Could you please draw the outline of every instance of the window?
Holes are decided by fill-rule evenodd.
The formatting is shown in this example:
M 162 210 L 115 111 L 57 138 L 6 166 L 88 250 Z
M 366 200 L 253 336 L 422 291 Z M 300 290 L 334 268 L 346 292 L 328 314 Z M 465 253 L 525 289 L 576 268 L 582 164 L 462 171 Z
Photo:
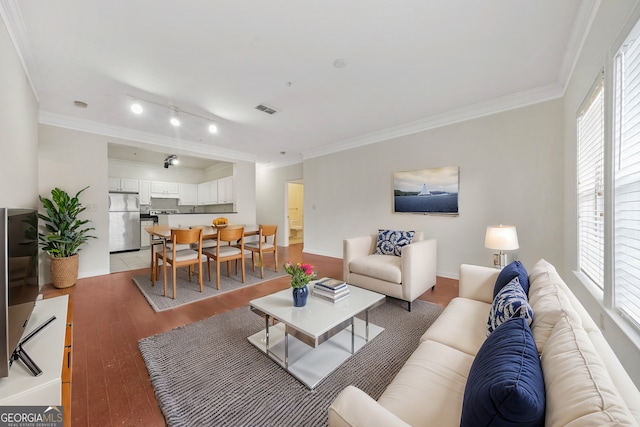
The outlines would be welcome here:
M 614 247 L 613 269 L 614 273 L 614 306 L 625 317 L 640 328 L 640 42 L 638 35 L 640 27 L 638 24 L 616 55 L 614 65 L 613 133 L 614 161 Z
M 580 112 L 577 121 L 578 149 L 578 260 L 580 270 L 591 280 L 602 289 L 604 288 L 604 100 L 603 79 L 601 75 Z

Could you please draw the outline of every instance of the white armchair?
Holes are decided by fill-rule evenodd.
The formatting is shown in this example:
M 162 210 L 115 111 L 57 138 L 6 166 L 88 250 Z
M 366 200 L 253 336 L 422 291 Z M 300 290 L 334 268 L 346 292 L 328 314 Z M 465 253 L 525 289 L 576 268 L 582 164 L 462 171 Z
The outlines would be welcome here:
M 437 241 L 433 239 L 424 240 L 424 233 L 416 232 L 413 238 L 412 243 L 402 248 L 401 256 L 375 254 L 377 239 L 377 234 L 343 240 L 343 279 L 346 283 L 384 294 L 391 297 L 400 299 L 408 302 L 408 310 L 411 311 L 411 302 L 430 288 L 435 288 L 436 280 L 437 254 Z

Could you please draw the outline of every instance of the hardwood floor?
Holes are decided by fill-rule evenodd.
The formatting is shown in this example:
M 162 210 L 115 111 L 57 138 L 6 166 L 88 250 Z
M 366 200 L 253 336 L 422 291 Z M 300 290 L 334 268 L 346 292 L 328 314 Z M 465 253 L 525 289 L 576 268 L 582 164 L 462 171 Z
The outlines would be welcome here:
M 164 418 L 156 400 L 147 370 L 137 346 L 138 340 L 233 309 L 247 305 L 249 300 L 289 287 L 289 278 L 285 277 L 242 289 L 164 312 L 155 313 L 131 280 L 132 276 L 143 273 L 147 269 L 122 272 L 79 280 L 76 286 L 61 291 L 47 284 L 42 289 L 45 298 L 69 293 L 73 310 L 73 325 L 74 331 L 72 369 L 71 426 L 110 426 L 121 425 L 156 426 L 165 424 Z M 303 261 L 313 264 L 319 276 L 342 278 L 342 259 L 302 254 L 302 245 L 292 245 L 288 248 L 279 248 L 279 260 L 283 263 L 288 260 L 295 262 Z M 439 278 L 435 291 L 428 291 L 418 299 L 445 305 L 459 293 L 457 280 Z M 266 265 L 272 265 L 273 258 L 266 257 Z

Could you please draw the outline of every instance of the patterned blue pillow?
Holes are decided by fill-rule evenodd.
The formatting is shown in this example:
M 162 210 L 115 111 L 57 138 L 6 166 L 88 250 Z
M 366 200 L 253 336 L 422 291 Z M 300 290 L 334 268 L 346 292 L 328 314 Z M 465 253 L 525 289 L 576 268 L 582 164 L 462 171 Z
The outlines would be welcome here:
M 527 297 L 519 282 L 519 278 L 515 277 L 499 291 L 493 301 L 490 311 L 487 324 L 487 334 L 488 336 L 503 323 L 512 318 L 524 318 L 529 326 L 533 319 L 533 312 L 528 302 Z
M 390 255 L 401 256 L 402 247 L 411 244 L 416 231 L 407 231 L 385 230 L 380 229 L 378 232 L 378 237 L 375 254 Z

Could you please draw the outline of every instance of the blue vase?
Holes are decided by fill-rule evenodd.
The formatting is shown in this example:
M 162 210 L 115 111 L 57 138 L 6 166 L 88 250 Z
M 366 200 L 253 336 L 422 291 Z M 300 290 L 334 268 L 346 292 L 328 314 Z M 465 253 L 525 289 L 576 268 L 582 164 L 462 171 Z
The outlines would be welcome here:
M 294 307 L 302 307 L 306 305 L 309 292 L 308 286 L 306 285 L 300 288 L 293 288 L 292 291 L 293 299 L 293 303 Z

